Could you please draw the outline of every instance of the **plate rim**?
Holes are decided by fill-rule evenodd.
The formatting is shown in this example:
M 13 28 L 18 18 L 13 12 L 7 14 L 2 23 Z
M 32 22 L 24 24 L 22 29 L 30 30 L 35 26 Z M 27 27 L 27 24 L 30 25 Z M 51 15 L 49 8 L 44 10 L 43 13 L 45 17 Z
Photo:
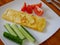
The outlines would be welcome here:
M 52 34 L 50 35 L 52 36 L 50 36 L 46 39 L 39 44 L 41 44 L 47 40 L 51 37 L 57 32 L 60 27 Z M 42 1 L 40 0 L 42 2 L 51 10 L 59 17 L 53 10 Z M 3 42 L 7 43 L 4 41 L 5 40 L 1 38 Z M 3 7 L 2 5 L 1 7 Z M 12 0 L 12 2 L 13 2 L 13 1 Z

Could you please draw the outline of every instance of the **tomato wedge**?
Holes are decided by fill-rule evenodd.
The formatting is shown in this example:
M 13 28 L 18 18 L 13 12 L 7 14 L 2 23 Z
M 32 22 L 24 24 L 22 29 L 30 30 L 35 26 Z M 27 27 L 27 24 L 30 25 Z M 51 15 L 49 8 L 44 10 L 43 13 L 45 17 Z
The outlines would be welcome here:
M 26 5 L 27 7 L 26 2 L 24 2 L 24 6 L 22 7 L 21 11 L 25 12 L 26 10 Z
M 36 13 L 38 16 L 42 16 L 42 15 L 44 12 L 42 9 L 37 6 L 34 8 L 35 15 Z
M 41 9 L 42 5 L 42 3 L 35 4 L 27 5 L 25 1 L 24 4 L 24 5 L 21 10 L 21 11 L 25 12 L 26 10 L 26 12 L 31 14 L 33 11 L 33 9 L 35 13 L 39 16 L 41 16 L 43 14 L 43 10 Z
M 42 3 L 37 3 L 39 4 L 35 4 L 29 5 L 33 8 L 32 9 L 36 8 L 34 7 L 37 6 L 41 8 L 42 7 Z
M 31 14 L 33 11 L 32 7 L 29 5 L 26 7 L 26 12 Z

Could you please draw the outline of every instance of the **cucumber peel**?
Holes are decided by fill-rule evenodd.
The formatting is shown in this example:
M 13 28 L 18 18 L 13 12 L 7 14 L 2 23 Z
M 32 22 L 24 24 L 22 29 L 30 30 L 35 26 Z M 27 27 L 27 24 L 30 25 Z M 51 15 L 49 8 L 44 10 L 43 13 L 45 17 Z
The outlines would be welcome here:
M 5 37 L 8 39 L 13 41 L 21 45 L 22 45 L 23 41 L 24 40 L 22 40 L 16 36 L 9 34 L 11 33 L 4 32 L 3 35 Z

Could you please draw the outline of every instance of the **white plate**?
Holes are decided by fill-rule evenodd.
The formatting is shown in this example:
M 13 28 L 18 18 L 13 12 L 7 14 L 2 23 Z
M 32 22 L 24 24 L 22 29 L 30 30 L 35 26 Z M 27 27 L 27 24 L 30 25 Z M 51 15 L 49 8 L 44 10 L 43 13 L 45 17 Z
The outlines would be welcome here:
M 44 32 L 38 32 L 31 29 L 29 29 L 27 28 L 30 33 L 35 37 L 38 42 L 38 44 L 40 44 L 46 40 L 50 37 L 57 31 L 60 26 L 60 17 L 54 12 L 46 5 L 41 1 L 39 0 L 16 0 L 14 1 L 9 3 L 1 7 L 0 8 L 0 37 L 3 41 L 5 44 L 6 45 L 17 45 L 17 44 L 3 37 L 3 32 L 6 31 L 6 30 L 3 25 L 8 21 L 2 20 L 1 16 L 4 11 L 8 8 L 17 9 L 15 10 L 20 10 L 20 9 L 23 5 L 24 1 L 25 2 L 28 4 L 32 4 L 42 2 L 43 6 L 42 5 L 42 9 L 44 9 L 44 13 L 43 18 L 44 16 L 47 22 L 47 25 L 45 29 L 44 28 Z M 32 44 L 25 42 L 27 43 L 23 45 L 32 45 Z

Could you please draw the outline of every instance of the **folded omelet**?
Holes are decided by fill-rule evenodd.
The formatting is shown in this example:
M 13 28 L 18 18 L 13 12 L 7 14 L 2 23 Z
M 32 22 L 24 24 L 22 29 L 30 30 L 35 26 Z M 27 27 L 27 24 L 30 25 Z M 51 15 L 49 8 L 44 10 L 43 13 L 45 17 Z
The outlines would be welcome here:
M 42 32 L 44 29 L 46 25 L 46 21 L 45 18 L 40 17 L 30 14 L 29 14 L 25 12 L 15 10 L 11 9 L 8 9 L 3 13 L 2 18 L 11 22 L 13 22 L 27 27 L 34 29 L 34 30 Z

